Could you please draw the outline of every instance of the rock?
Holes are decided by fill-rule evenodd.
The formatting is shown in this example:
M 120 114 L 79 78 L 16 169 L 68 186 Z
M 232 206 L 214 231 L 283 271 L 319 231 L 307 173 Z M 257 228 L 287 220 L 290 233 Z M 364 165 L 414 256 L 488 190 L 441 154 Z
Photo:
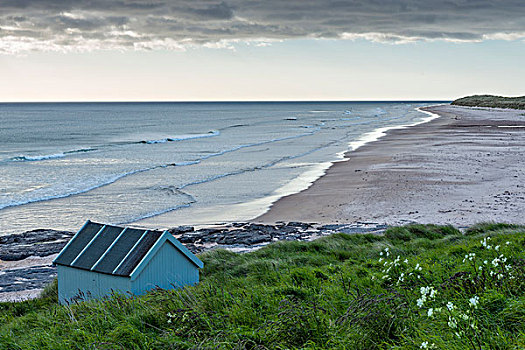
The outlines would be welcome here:
M 36 256 L 43 257 L 55 254 L 61 251 L 61 250 L 67 243 L 67 241 L 57 242 L 45 243 L 29 245 L 18 245 L 12 244 L 6 247 L 0 247 L 0 260 L 7 261 L 15 261 L 22 260 L 28 257 L 32 256 Z
M 56 276 L 56 271 L 54 267 L 48 266 L 31 266 L 26 268 L 3 270 L 0 276 L 0 293 L 7 292 L 16 292 L 33 289 L 40 289 L 53 280 Z
M 272 239 L 270 235 L 266 235 L 263 234 L 259 235 L 254 235 L 247 239 L 245 244 L 249 245 L 253 245 L 262 243 L 266 242 L 270 242 Z
M 181 235 L 178 239 L 181 243 L 186 244 L 192 244 L 196 242 L 201 238 L 200 236 L 192 235 Z
M 28 231 L 21 234 L 15 234 L 3 236 L 0 236 L 0 245 L 17 243 L 30 244 L 42 242 L 56 241 L 57 240 L 68 239 L 74 235 L 74 232 L 64 231 L 60 231 L 48 229 L 35 229 L 37 230 Z
M 202 235 L 210 235 L 217 234 L 223 232 L 223 230 L 215 228 L 211 228 L 207 229 L 202 229 L 198 230 L 198 233 Z
M 194 232 L 195 230 L 196 229 L 192 226 L 177 226 L 179 227 L 172 228 L 167 231 L 175 235 L 190 232 Z
M 308 223 L 298 222 L 290 222 L 286 225 L 289 227 L 295 227 L 300 228 L 304 230 L 305 230 L 311 227 L 312 226 Z
M 192 253 L 197 254 L 205 250 L 204 249 L 202 246 L 197 246 L 193 244 L 185 244 L 186 248 L 192 252 Z
M 43 257 L 58 253 L 65 245 L 73 235 L 73 232 L 50 230 L 33 230 L 16 235 L 0 236 L 0 260 L 9 261 L 15 261 L 24 259 L 30 256 L 36 256 Z

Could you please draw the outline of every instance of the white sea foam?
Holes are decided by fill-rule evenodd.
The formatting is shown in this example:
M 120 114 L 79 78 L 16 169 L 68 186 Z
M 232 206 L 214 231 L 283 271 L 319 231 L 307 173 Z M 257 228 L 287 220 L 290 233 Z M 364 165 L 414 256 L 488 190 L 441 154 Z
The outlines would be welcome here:
M 12 201 L 0 202 L 0 210 L 7 208 L 13 207 L 56 199 L 65 198 L 81 194 L 112 184 L 121 179 L 132 175 L 141 173 L 161 168 L 187 166 L 197 164 L 201 162 L 201 160 L 194 161 L 180 162 L 149 167 L 126 172 L 104 178 L 100 178 L 97 183 L 84 187 L 78 188 L 75 190 L 54 194 L 45 195 L 40 197 L 27 199 L 16 201 Z M 76 186 L 71 184 L 66 184 L 68 188 Z
M 439 115 L 416 108 L 415 110 L 430 115 L 417 122 L 413 123 L 396 126 L 392 126 L 379 128 L 371 132 L 365 134 L 356 140 L 349 143 L 349 149 L 341 152 L 337 154 L 339 159 L 333 162 L 325 162 L 317 164 L 310 169 L 278 189 L 272 194 L 263 198 L 260 198 L 250 202 L 237 205 L 232 209 L 245 211 L 251 213 L 251 217 L 246 218 L 246 220 L 257 217 L 267 212 L 276 201 L 286 196 L 294 194 L 308 189 L 313 183 L 326 174 L 326 172 L 334 163 L 349 160 L 344 156 L 347 152 L 356 150 L 366 144 L 377 140 L 386 135 L 389 130 L 403 129 L 429 122 L 440 117 Z
M 22 155 L 14 157 L 7 159 L 7 161 L 20 162 L 29 161 L 27 162 L 37 161 L 41 161 L 53 159 L 63 158 L 69 155 L 91 152 L 97 150 L 96 148 L 82 148 L 80 149 L 72 150 L 68 151 L 45 155 Z
M 198 164 L 204 160 L 240 150 L 240 149 L 258 146 L 271 143 L 295 139 L 315 134 L 319 129 L 305 133 L 287 137 L 273 139 L 251 144 L 240 145 L 233 148 L 210 154 L 205 155 L 198 159 L 190 161 L 173 163 L 154 166 L 122 173 L 105 179 L 102 179 L 96 184 L 75 190 L 57 194 L 47 195 L 36 198 L 26 199 L 18 201 L 10 201 L 3 203 L 0 202 L 0 210 L 11 207 L 19 206 L 33 203 L 69 197 L 91 191 L 95 189 L 109 185 L 125 177 L 144 172 L 160 168 L 165 168 L 175 166 L 188 166 Z M 190 186 L 216 180 L 221 178 L 239 174 L 249 170 L 240 171 L 216 175 L 210 178 L 196 181 L 182 185 L 180 189 Z M 219 132 L 210 132 L 214 137 Z M 149 215 L 149 217 L 155 215 Z M 170 209 L 170 211 L 175 209 Z
M 375 141 L 386 135 L 388 131 L 392 130 L 403 129 L 414 126 L 429 122 L 435 119 L 440 117 L 439 115 L 426 111 L 416 108 L 416 110 L 422 113 L 429 115 L 428 117 L 424 118 L 420 121 L 414 123 L 401 125 L 397 126 L 392 126 L 379 128 L 371 132 L 365 134 L 356 140 L 349 143 L 349 150 L 354 151 L 368 143 Z M 338 155 L 344 160 L 347 160 L 344 156 L 346 151 L 343 152 Z
M 41 155 L 31 156 L 27 155 L 23 155 L 11 158 L 9 159 L 12 161 L 39 161 L 53 159 L 62 158 L 66 156 L 64 153 L 55 153 L 57 154 Z

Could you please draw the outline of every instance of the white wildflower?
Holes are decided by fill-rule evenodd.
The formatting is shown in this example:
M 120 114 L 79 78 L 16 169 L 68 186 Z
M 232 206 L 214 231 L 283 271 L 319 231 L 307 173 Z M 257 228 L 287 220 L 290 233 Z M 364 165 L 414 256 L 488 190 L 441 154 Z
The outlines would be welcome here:
M 477 296 L 475 296 L 469 299 L 469 304 L 475 308 L 477 308 L 477 306 L 479 302 L 479 297 Z
M 420 346 L 420 349 L 427 349 L 428 347 L 428 342 L 424 341 L 426 342 L 422 342 Z
M 449 316 L 449 319 L 448 323 L 447 323 L 450 328 L 455 329 L 457 327 L 457 323 L 455 319 Z
M 427 312 L 427 316 L 430 317 L 434 316 L 433 315 L 433 311 L 435 311 L 431 308 L 429 308 Z
M 450 311 L 454 309 L 455 307 L 452 302 L 449 301 L 446 305 L 446 306 Z
M 494 248 L 497 252 L 499 250 L 500 246 L 498 245 Z
M 479 242 L 483 245 L 482 246 L 489 250 L 492 248 L 488 243 L 488 242 L 491 238 L 489 237 L 487 237 L 482 240 Z
M 424 301 L 421 297 L 420 299 L 417 299 L 417 306 L 420 308 L 422 308 L 424 303 Z
M 506 245 L 510 245 L 510 243 L 512 242 L 508 241 L 507 240 Z

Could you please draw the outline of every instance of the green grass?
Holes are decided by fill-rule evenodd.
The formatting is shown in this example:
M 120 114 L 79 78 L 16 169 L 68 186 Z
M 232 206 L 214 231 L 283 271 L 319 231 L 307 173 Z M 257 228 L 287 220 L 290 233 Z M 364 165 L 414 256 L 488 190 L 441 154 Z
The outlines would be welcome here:
M 476 107 L 506 108 L 515 109 L 525 109 L 525 96 L 517 97 L 505 97 L 489 95 L 475 95 L 473 96 L 463 97 L 452 102 L 452 105 Z
M 212 251 L 199 256 L 206 263 L 198 286 L 173 291 L 157 290 L 140 297 L 116 295 L 101 301 L 90 301 L 65 307 L 57 305 L 56 284 L 49 286 L 40 299 L 18 303 L 0 303 L 0 349 L 323 349 L 416 349 L 425 348 L 448 349 L 520 349 L 525 347 L 525 226 L 487 223 L 477 225 L 462 233 L 451 226 L 417 225 L 390 228 L 383 236 L 335 234 L 312 242 L 288 242 L 276 243 L 252 253 L 238 254 L 223 250 Z

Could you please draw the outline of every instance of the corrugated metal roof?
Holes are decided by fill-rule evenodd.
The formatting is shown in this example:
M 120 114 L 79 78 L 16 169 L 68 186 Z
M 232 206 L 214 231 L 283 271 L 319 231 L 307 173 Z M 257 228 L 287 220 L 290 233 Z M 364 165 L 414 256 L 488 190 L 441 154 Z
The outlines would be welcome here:
M 126 239 L 120 239 L 116 240 L 114 245 L 111 249 L 111 254 L 107 254 L 101 258 L 95 267 L 98 271 L 111 274 L 124 259 L 128 254 L 144 233 L 144 230 L 134 229 L 127 228 L 124 232 L 126 236 Z
M 162 234 L 161 232 L 155 231 L 150 231 L 142 238 L 140 242 L 130 253 L 122 262 L 122 263 L 114 273 L 120 275 L 129 276 L 134 269 Z
M 81 252 L 84 248 L 104 225 L 90 222 L 88 221 L 81 230 L 82 234 L 78 234 L 73 237 L 67 245 L 66 248 L 60 254 L 55 261 L 59 264 L 64 265 L 70 265 L 73 261 Z
M 100 224 L 88 221 L 64 248 L 54 261 L 55 264 L 69 266 L 86 270 L 108 274 L 123 276 L 130 276 L 131 273 L 161 236 L 163 232 L 128 228 Z

